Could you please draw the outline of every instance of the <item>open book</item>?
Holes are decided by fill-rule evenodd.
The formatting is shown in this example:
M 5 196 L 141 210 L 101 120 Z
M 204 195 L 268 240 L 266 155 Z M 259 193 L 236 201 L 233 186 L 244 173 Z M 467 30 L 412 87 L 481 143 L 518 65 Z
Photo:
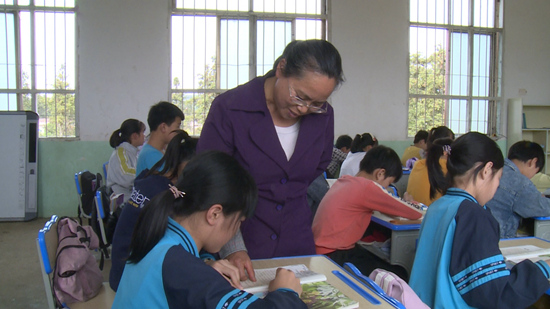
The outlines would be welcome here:
M 501 248 L 502 255 L 504 256 L 505 260 L 514 263 L 518 263 L 526 259 L 529 259 L 535 262 L 539 260 L 543 260 L 550 259 L 550 248 L 543 248 L 533 245 L 519 245 L 521 246 L 516 246 Z
M 265 292 L 267 292 L 269 283 L 275 278 L 276 274 L 276 270 L 279 268 L 284 268 L 290 270 L 294 272 L 297 278 L 299 278 L 301 284 L 322 281 L 326 281 L 327 279 L 325 275 L 312 271 L 306 266 L 302 264 L 292 265 L 281 267 L 261 269 L 255 269 L 255 274 L 257 281 L 255 282 L 248 280 L 241 282 L 242 285 L 245 291 L 254 294 Z

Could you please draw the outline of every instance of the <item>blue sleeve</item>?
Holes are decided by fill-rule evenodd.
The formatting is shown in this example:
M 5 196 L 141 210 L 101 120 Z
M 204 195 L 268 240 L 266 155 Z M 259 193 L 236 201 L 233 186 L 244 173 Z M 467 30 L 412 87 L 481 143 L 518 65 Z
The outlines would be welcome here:
M 455 236 L 452 249 L 452 256 L 449 271 L 455 285 L 462 297 L 470 306 L 478 308 L 494 308 L 505 309 L 524 308 L 536 302 L 550 287 L 547 276 L 540 267 L 528 260 L 521 262 L 510 270 L 506 270 L 504 259 L 498 246 L 499 240 L 499 230 L 497 221 L 492 217 L 491 213 L 477 204 L 470 202 L 465 202 L 460 206 L 455 218 L 456 224 Z
M 550 199 L 542 195 L 536 188 L 536 186 L 527 178 L 525 176 L 521 184 L 523 187 L 517 189 L 517 196 L 516 201 L 512 210 L 520 216 L 524 218 L 543 216 L 550 216 Z
M 282 289 L 269 293 L 263 300 L 252 294 L 233 288 L 225 278 L 214 269 L 186 251 L 180 246 L 175 246 L 168 250 L 162 265 L 162 273 L 164 290 L 170 308 L 198 308 L 211 309 L 218 308 L 231 309 L 236 308 L 295 309 L 307 309 L 307 306 L 303 303 L 295 292 Z

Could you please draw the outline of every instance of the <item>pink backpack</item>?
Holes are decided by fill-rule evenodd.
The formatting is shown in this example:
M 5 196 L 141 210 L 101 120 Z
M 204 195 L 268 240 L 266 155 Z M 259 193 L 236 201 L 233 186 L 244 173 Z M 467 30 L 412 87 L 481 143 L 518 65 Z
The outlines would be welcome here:
M 431 308 L 422 302 L 422 301 L 405 281 L 395 274 L 389 271 L 383 269 L 377 268 L 368 277 L 377 283 L 387 294 L 397 300 L 407 308 L 418 309 L 428 309 Z
M 58 239 L 58 245 L 56 257 L 56 264 L 53 277 L 53 289 L 59 305 L 72 303 L 86 301 L 96 296 L 102 287 L 103 277 L 95 258 L 89 250 L 99 248 L 99 239 L 90 226 L 80 226 L 77 221 L 71 218 L 65 217 L 60 220 L 57 225 Z

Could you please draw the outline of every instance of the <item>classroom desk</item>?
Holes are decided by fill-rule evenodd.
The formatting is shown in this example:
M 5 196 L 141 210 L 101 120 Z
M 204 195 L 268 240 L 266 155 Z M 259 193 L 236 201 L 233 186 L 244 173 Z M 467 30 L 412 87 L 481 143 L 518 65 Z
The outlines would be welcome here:
M 534 217 L 534 236 L 537 237 L 550 241 L 550 217 Z
M 291 257 L 256 260 L 252 260 L 252 264 L 254 268 L 270 268 L 290 265 L 303 264 L 307 266 L 311 270 L 316 272 L 325 274 L 327 278 L 327 282 L 334 286 L 347 296 L 359 302 L 359 308 L 394 308 L 394 307 L 374 293 L 366 288 L 350 274 L 327 257 L 323 255 L 314 255 L 310 256 Z M 380 304 L 374 305 L 354 290 L 342 280 L 332 273 L 333 270 L 338 270 L 363 290 L 371 295 L 380 301 Z
M 389 259 L 386 253 L 382 252 L 379 248 L 372 246 L 365 246 L 366 249 L 393 265 L 398 265 L 404 268 L 410 276 L 414 260 L 417 241 L 421 224 L 420 223 L 410 224 L 393 224 L 389 221 L 394 219 L 379 212 L 374 212 L 371 218 L 371 223 L 373 222 L 378 225 L 391 230 L 391 241 L 390 254 Z

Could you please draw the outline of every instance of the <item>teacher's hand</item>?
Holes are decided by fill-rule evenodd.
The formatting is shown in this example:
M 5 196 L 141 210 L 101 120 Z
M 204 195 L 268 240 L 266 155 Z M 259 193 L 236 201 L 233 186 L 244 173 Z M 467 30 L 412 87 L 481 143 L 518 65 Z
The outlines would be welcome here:
M 227 256 L 226 259 L 232 263 L 232 264 L 238 268 L 241 280 L 243 281 L 249 279 L 255 282 L 256 280 L 254 270 L 252 265 L 251 260 L 246 251 L 237 251 Z

